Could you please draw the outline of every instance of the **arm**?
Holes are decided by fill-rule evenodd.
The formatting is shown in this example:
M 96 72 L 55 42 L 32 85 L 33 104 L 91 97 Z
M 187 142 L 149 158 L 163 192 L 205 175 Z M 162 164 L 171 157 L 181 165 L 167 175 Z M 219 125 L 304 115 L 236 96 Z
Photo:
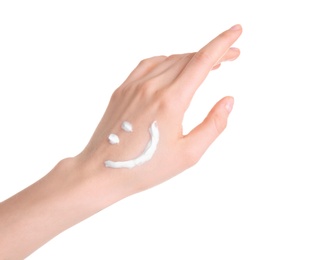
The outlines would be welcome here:
M 226 97 L 222 99 L 214 106 L 201 124 L 197 126 L 187 135 L 182 135 L 182 123 L 183 117 L 195 92 L 211 70 L 218 68 L 223 61 L 237 59 L 240 50 L 230 47 L 242 33 L 239 25 L 221 34 L 196 53 L 155 57 L 142 61 L 119 88 L 115 91 L 105 112 L 90 141 L 83 151 L 75 157 L 62 160 L 44 177 L 29 187 L 10 198 L 0 204 L 0 259 L 23 259 L 58 234 L 112 204 L 128 196 L 152 187 L 169 179 L 195 164 L 210 145 L 225 128 L 228 116 L 233 106 L 233 97 Z M 137 157 L 145 149 L 151 138 L 148 129 L 155 120 L 160 134 L 156 149 L 150 158 L 142 164 L 131 168 L 113 168 L 104 166 L 105 160 L 124 161 Z M 121 124 L 125 119 L 133 124 L 133 133 L 127 133 L 121 129 Z M 120 143 L 115 145 L 108 143 L 108 136 L 112 133 L 116 133 L 120 139 Z

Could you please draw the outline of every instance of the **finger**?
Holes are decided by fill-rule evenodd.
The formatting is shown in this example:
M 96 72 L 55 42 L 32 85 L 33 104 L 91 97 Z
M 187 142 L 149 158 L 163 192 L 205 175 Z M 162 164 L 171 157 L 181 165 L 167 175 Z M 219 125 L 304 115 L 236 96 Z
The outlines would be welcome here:
M 154 77 L 161 76 L 161 81 L 159 82 L 163 81 L 167 84 L 171 83 L 171 82 L 177 78 L 177 77 L 185 67 L 190 61 L 196 53 L 194 52 L 195 53 L 178 54 L 169 56 L 164 62 L 160 64 L 146 76 L 145 75 L 145 79 L 153 78 Z M 216 69 L 221 65 L 218 65 L 222 62 L 235 60 L 239 55 L 241 51 L 237 48 L 231 47 L 226 53 L 214 66 L 212 70 Z
M 218 62 L 219 63 L 226 61 L 232 61 L 238 58 L 240 54 L 240 50 L 238 48 L 232 47 L 230 48 L 229 48 L 227 52 L 225 54 Z
M 214 39 L 193 56 L 191 60 L 183 70 L 175 81 L 174 86 L 177 89 L 181 88 L 181 93 L 184 99 L 189 102 L 193 95 L 196 90 L 204 80 L 214 65 L 226 54 L 230 47 L 238 38 L 241 35 L 242 29 L 240 25 L 237 25 L 222 33 Z
M 188 54 L 173 55 L 167 58 L 164 62 L 160 64 L 153 70 L 149 74 L 145 76 L 143 80 L 148 80 L 154 78 L 156 78 L 159 83 L 161 88 L 170 84 L 174 82 L 178 76 L 190 61 L 196 53 L 186 53 Z M 230 48 L 222 58 L 213 66 L 211 70 L 219 69 L 221 62 L 236 60 L 235 59 L 239 56 L 240 52 L 238 48 Z M 172 62 L 168 62 L 169 58 Z
M 211 70 L 215 70 L 219 68 L 220 67 L 222 62 L 228 61 L 232 61 L 236 59 L 237 59 L 240 54 L 240 53 L 239 49 L 235 48 L 230 48 L 226 54 L 225 54 L 223 58 L 222 58 L 213 66 Z
M 234 101 L 233 97 L 226 97 L 217 102 L 216 104 L 211 110 L 207 116 L 202 123 L 197 126 L 188 134 L 184 137 L 184 141 L 185 149 L 189 149 L 194 161 L 197 161 L 218 136 L 222 133 L 226 126 L 228 117 L 233 107 Z

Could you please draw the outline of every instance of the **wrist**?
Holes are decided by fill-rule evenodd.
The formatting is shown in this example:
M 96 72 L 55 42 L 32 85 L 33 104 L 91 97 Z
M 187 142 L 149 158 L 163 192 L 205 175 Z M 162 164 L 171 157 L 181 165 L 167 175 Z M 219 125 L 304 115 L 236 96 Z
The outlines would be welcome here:
M 64 159 L 58 163 L 53 171 L 48 174 L 59 176 L 60 180 L 68 185 L 72 191 L 73 200 L 80 204 L 80 210 L 86 211 L 89 216 L 134 193 L 130 188 L 130 186 L 124 173 L 119 170 L 106 168 L 102 163 L 99 163 L 100 160 L 94 159 L 82 159 L 81 155 L 78 156 Z M 66 188 L 64 192 L 68 192 Z M 69 197 L 70 195 L 64 195 Z

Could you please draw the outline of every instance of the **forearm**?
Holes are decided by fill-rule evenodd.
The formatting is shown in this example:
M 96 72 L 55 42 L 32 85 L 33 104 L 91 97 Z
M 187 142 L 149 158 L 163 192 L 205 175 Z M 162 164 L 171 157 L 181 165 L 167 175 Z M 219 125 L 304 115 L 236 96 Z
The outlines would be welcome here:
M 0 259 L 23 259 L 51 239 L 63 231 L 108 206 L 123 197 L 119 192 L 117 181 L 113 182 L 106 172 L 97 175 L 90 172 L 87 174 L 79 168 L 74 159 L 66 159 L 57 164 L 55 168 L 44 177 L 29 187 L 10 198 L 0 204 Z

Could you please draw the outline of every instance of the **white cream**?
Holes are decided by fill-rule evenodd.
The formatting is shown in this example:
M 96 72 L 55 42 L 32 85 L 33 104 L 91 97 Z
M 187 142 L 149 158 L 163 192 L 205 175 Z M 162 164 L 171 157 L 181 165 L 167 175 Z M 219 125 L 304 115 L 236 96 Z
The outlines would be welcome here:
M 118 136 L 114 134 L 110 134 L 108 137 L 108 140 L 110 144 L 118 144 L 119 142 L 120 141 Z
M 132 124 L 126 121 L 123 121 L 122 125 L 121 126 L 122 129 L 127 132 L 132 132 L 133 130 Z
M 132 168 L 136 166 L 141 165 L 146 162 L 150 160 L 156 151 L 159 140 L 159 133 L 156 121 L 154 121 L 151 125 L 149 129 L 150 135 L 151 137 L 142 154 L 134 159 L 129 160 L 125 161 L 112 161 L 108 160 L 104 162 L 106 167 L 115 168 Z

